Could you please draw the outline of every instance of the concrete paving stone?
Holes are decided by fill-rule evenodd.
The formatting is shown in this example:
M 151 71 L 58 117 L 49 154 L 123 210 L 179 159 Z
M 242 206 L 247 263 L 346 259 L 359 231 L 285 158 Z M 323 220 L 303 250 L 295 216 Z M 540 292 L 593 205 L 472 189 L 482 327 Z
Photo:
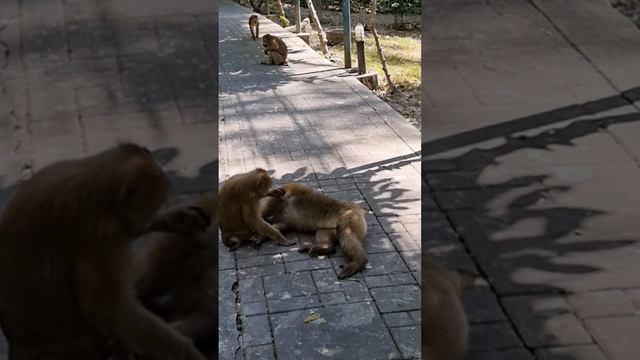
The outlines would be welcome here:
M 70 54 L 73 58 L 102 57 L 112 56 L 116 55 L 116 39 L 114 31 L 114 24 L 109 22 L 81 22 L 75 23 L 67 24 L 67 28 L 69 39 Z
M 147 53 L 154 53 L 158 51 L 159 47 L 155 33 L 153 20 L 137 19 L 135 20 L 123 20 L 115 22 L 113 28 L 116 41 L 118 55 L 129 55 Z
M 640 289 L 636 288 L 632 289 L 629 289 L 625 291 L 626 294 L 636 309 L 636 310 L 640 310 Z
M 252 302 L 263 301 L 265 298 L 265 292 L 263 282 L 261 276 L 255 276 L 244 278 L 239 280 L 238 285 L 239 283 L 239 296 L 242 302 Z
M 410 311 L 409 314 L 414 322 L 415 324 L 419 325 L 422 323 L 421 316 L 421 310 L 416 310 L 414 311 Z
M 323 305 L 333 305 L 338 304 L 347 303 L 346 295 L 342 292 L 336 292 L 334 293 L 320 293 L 319 296 L 320 300 Z
M 585 325 L 592 335 L 596 342 L 602 350 L 607 359 L 624 360 L 628 360 L 635 359 L 640 351 L 640 343 L 637 336 L 640 328 L 640 316 L 626 316 L 624 317 L 618 317 L 594 319 L 589 319 L 585 321 Z
M 227 249 L 222 245 L 220 245 L 218 251 L 218 264 L 219 270 L 234 269 L 235 269 L 235 261 L 231 253 L 227 251 Z
M 499 323 L 477 324 L 472 324 L 469 329 L 470 347 L 476 349 L 502 350 L 522 346 L 521 342 L 512 325 L 508 322 L 497 322 Z
M 397 312 L 393 313 L 388 313 L 383 315 L 386 325 L 391 328 L 394 327 L 411 326 L 416 324 L 415 322 L 409 314 L 409 312 Z
M 383 253 L 369 254 L 367 268 L 363 273 L 368 276 L 383 274 L 387 274 L 404 272 L 408 272 L 409 270 L 399 253 L 395 252 Z M 336 264 L 341 264 L 345 259 L 336 260 L 336 258 L 332 258 Z
M 392 335 L 396 342 L 402 354 L 405 358 L 416 357 L 420 358 L 421 349 L 420 344 L 421 337 L 420 335 L 421 331 L 420 327 L 416 326 L 410 326 L 406 327 L 399 327 L 390 329 Z
M 241 301 L 241 314 L 244 316 L 250 316 L 266 314 L 267 310 L 266 301 L 253 302 L 249 302 Z
M 268 300 L 268 305 L 269 313 L 272 314 L 291 311 L 295 310 L 313 308 L 320 305 L 319 295 L 307 295 L 305 296 L 293 297 L 277 299 L 279 298 Z
M 631 300 L 626 295 L 622 290 L 607 290 L 603 291 L 599 291 L 571 294 L 567 298 L 573 312 L 581 319 L 600 317 L 608 317 L 630 315 L 634 315 L 636 311 Z
M 239 277 L 244 278 L 258 276 L 262 276 L 282 274 L 285 272 L 283 264 L 274 264 L 262 266 L 243 269 L 238 271 Z
M 608 360 L 597 345 L 584 345 L 580 346 L 565 347 L 542 349 L 537 349 L 535 353 L 539 360 L 566 360 L 570 359 L 591 360 Z
M 275 360 L 274 349 L 272 344 L 265 344 L 267 345 L 262 345 L 250 347 L 244 349 L 244 360 Z
M 398 251 L 407 251 L 420 250 L 420 243 L 413 238 L 407 231 L 403 233 L 393 233 L 389 234 L 389 238 L 392 242 Z
M 313 309 L 325 322 L 315 321 L 305 324 L 304 320 L 309 314 L 311 310 L 303 310 L 271 315 L 276 351 L 279 357 L 286 358 L 323 359 L 329 356 L 336 358 L 374 359 L 372 358 L 399 359 L 400 355 L 388 331 L 373 304 L 345 304 Z M 350 340 L 344 343 L 345 338 Z
M 314 259 L 316 259 L 308 255 L 308 253 L 305 253 L 297 251 L 291 251 L 287 252 L 282 252 L 284 253 L 274 255 L 282 258 L 283 262 L 288 263 L 292 262 L 296 262 L 305 260 Z M 298 240 L 304 237 L 298 236 Z M 305 238 L 304 236 L 305 240 L 306 242 L 306 236 Z M 286 234 L 284 235 L 288 235 L 290 234 Z
M 317 293 L 310 272 L 301 272 L 303 273 L 288 274 L 268 276 L 264 277 L 264 286 L 267 299 L 287 299 L 293 297 L 310 295 Z
M 243 335 L 243 341 L 245 346 L 253 346 L 273 343 L 272 342 L 269 319 L 268 315 L 259 315 L 255 316 L 242 317 Z
M 559 346 L 582 345 L 591 343 L 590 333 L 586 330 L 581 322 L 571 311 L 565 298 L 557 296 L 519 296 L 500 299 L 507 313 L 528 346 L 533 347 L 544 347 Z
M 305 271 L 315 270 L 322 269 L 328 269 L 333 267 L 333 265 L 329 258 L 323 257 L 324 258 L 317 257 L 319 258 L 312 258 L 307 260 L 288 262 L 285 263 L 285 269 L 287 273 L 295 273 Z
M 319 293 L 333 292 L 342 291 L 341 282 L 337 280 L 337 275 L 333 269 L 323 269 L 321 270 L 315 270 L 311 271 L 315 286 Z
M 523 207 L 528 208 L 547 205 L 554 203 L 549 193 L 545 190 L 541 184 L 535 183 L 527 186 L 505 189 L 460 190 L 446 191 L 436 191 L 434 194 L 440 204 L 442 209 L 446 211 L 461 209 L 470 209 L 477 208 L 498 211 L 516 207 Z
M 194 49 L 199 49 L 204 47 L 204 43 L 194 16 L 174 16 L 166 18 L 159 18 L 155 20 L 155 26 L 158 40 L 161 46 L 162 51 L 167 52 L 173 52 L 188 51 Z
M 415 273 L 420 273 L 421 267 L 421 251 L 404 251 L 400 253 L 400 254 L 404 261 L 408 266 L 411 271 Z
M 273 264 L 282 264 L 282 257 L 275 255 L 265 255 L 263 256 L 251 257 L 245 258 L 241 258 L 237 259 L 237 267 L 240 269 Z
M 462 297 L 468 319 L 470 323 L 485 323 L 506 321 L 507 319 L 499 304 L 495 294 L 488 287 L 472 287 L 465 290 Z
M 512 349 L 506 349 L 501 351 L 495 350 L 471 350 L 470 353 L 469 358 L 475 360 L 534 360 L 535 358 L 527 349 L 523 348 L 516 348 Z
M 371 294 L 382 313 L 397 311 L 406 311 L 415 310 L 420 308 L 420 288 L 415 285 L 402 285 L 398 286 L 371 289 Z
M 351 303 L 367 301 L 370 301 L 372 298 L 369 290 L 366 286 L 361 280 L 357 281 L 351 278 L 340 281 L 348 302 Z

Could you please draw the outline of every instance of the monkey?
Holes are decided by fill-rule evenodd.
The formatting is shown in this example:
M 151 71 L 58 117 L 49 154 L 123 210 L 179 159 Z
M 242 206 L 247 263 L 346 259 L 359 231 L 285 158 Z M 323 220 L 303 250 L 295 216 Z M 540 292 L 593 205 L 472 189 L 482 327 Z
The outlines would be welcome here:
M 343 270 L 337 275 L 339 279 L 347 278 L 363 270 L 368 260 L 364 245 L 367 233 L 367 226 L 365 218 L 365 210 L 357 205 L 344 202 L 314 191 L 310 188 L 304 185 L 296 183 L 290 183 L 268 192 L 267 196 L 274 199 L 266 200 L 262 208 L 262 215 L 270 218 L 276 228 L 282 231 L 289 229 L 301 232 L 315 232 L 315 241 L 311 244 L 304 244 L 298 251 L 307 252 L 311 255 L 328 255 L 334 252 L 336 243 L 340 244 L 347 258 L 347 262 L 341 266 Z
M 217 221 L 217 193 L 204 193 L 192 204 L 179 206 L 158 217 L 150 233 L 136 240 L 138 247 L 134 259 L 134 281 L 137 297 L 148 309 L 168 322 L 182 334 L 192 339 L 200 351 L 204 353 L 212 350 L 213 341 L 217 336 L 217 330 L 213 319 L 217 319 L 217 296 L 215 292 L 217 285 L 216 251 L 218 242 Z
M 287 57 L 288 55 L 288 49 L 286 43 L 280 38 L 276 36 L 269 34 L 265 34 L 262 38 L 263 47 L 265 47 L 264 54 L 268 56 L 268 61 L 263 61 L 260 63 L 267 65 L 288 65 Z
M 251 33 L 252 40 L 256 41 L 259 37 L 259 20 L 258 16 L 254 14 L 250 16 L 248 22 Z M 254 31 L 254 27 L 255 29 L 255 34 Z
M 131 275 L 131 242 L 153 225 L 153 220 L 171 190 L 169 181 L 146 148 L 130 143 L 125 143 L 88 157 L 57 162 L 44 167 L 19 186 L 0 219 L 0 322 L 9 344 L 9 359 L 41 359 L 45 358 L 103 360 L 113 351 L 113 342 L 122 343 L 156 359 L 205 360 L 192 341 L 141 305 L 136 296 Z
M 461 294 L 462 290 L 472 285 L 476 276 L 467 272 L 450 270 L 445 267 L 432 257 L 424 255 L 422 262 L 423 266 L 422 273 L 424 287 L 422 297 L 422 322 L 426 327 L 422 332 L 422 355 L 424 359 L 433 360 L 462 360 L 467 352 L 468 346 L 468 323 L 464 307 L 461 300 Z
M 290 246 L 296 243 L 287 240 L 280 231 L 264 220 L 260 213 L 260 199 L 268 193 L 272 185 L 272 180 L 264 169 L 258 168 L 249 172 L 235 175 L 226 180 L 219 190 L 218 201 L 219 226 L 222 234 L 223 244 L 233 251 L 249 241 L 259 239 L 255 235 L 267 237 L 274 240 L 281 246 Z

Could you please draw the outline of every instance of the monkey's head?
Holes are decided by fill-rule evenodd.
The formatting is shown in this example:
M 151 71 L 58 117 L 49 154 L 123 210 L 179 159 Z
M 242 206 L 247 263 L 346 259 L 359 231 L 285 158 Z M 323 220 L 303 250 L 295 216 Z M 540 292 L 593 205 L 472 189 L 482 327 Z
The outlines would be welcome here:
M 114 167 L 113 173 L 117 180 L 113 180 L 119 194 L 115 200 L 115 207 L 116 215 L 123 221 L 131 225 L 133 231 L 138 231 L 145 228 L 168 197 L 170 186 L 168 179 L 147 149 L 131 144 L 123 144 L 113 150 L 117 153 L 113 160 L 118 160 L 118 164 L 108 164 Z
M 262 38 L 262 43 L 263 47 L 267 48 L 269 45 L 272 40 L 273 42 L 273 36 L 270 34 L 264 34 Z
M 269 191 L 272 185 L 272 178 L 268 175 L 267 171 L 261 168 L 257 168 L 251 172 L 251 176 L 250 176 L 252 183 L 252 188 L 256 189 L 257 193 L 261 197 L 265 196 Z

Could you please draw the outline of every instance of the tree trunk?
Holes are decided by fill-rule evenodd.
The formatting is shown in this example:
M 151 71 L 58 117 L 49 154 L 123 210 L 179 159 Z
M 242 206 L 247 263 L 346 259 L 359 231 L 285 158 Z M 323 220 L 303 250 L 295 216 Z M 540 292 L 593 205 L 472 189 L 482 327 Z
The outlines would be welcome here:
M 374 37 L 378 54 L 380 59 L 385 76 L 390 89 L 390 93 L 396 93 L 396 87 L 392 80 L 388 71 L 386 63 L 386 59 L 381 48 L 377 32 L 375 27 L 376 5 L 376 0 L 371 0 L 371 21 L 370 25 L 371 31 Z
M 313 4 L 312 0 L 305 0 L 311 13 L 313 22 L 316 24 L 318 30 L 320 45 L 321 52 L 325 55 L 329 53 L 327 45 L 326 34 L 323 30 L 316 12 Z
M 289 26 L 289 22 L 285 15 L 284 8 L 282 2 L 282 0 L 276 0 L 276 9 L 279 20 L 282 27 L 286 27 Z

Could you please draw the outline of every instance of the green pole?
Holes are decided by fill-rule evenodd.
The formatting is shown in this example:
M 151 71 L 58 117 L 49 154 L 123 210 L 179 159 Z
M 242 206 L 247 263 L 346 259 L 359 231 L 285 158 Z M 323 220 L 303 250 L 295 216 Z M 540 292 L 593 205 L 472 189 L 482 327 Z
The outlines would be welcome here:
M 345 68 L 347 69 L 351 68 L 351 33 L 350 10 L 350 0 L 343 0 L 343 4 L 342 8 L 343 12 L 343 23 L 344 45 L 344 56 Z

